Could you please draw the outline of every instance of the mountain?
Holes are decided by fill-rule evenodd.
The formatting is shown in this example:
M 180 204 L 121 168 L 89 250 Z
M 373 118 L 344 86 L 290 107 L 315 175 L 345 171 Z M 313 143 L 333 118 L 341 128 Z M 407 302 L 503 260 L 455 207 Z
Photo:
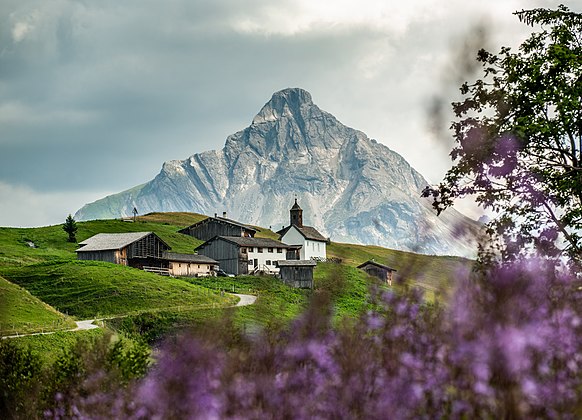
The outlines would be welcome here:
M 86 205 L 76 213 L 75 218 L 81 220 L 130 216 L 134 205 L 141 214 L 156 211 L 191 211 L 210 215 L 227 211 L 228 217 L 245 223 L 269 226 L 276 230 L 288 224 L 290 208 L 296 195 L 304 213 L 304 223 L 315 227 L 335 241 L 376 245 L 431 254 L 473 255 L 474 249 L 467 240 L 458 237 L 459 226 L 475 229 L 476 223 L 452 209 L 437 217 L 427 200 L 420 197 L 420 192 L 428 183 L 404 158 L 384 145 L 370 139 L 362 132 L 346 126 L 314 104 L 308 91 L 297 88 L 289 88 L 275 93 L 254 118 L 250 126 L 228 137 L 222 150 L 197 153 L 186 159 L 165 162 L 160 173 L 152 180 L 144 184 Z

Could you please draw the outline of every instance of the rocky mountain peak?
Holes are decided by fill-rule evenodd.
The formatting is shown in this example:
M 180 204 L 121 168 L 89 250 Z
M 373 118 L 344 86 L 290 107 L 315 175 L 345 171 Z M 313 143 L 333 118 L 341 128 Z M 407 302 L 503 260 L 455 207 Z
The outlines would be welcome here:
M 314 106 L 312 99 L 311 94 L 305 90 L 300 88 L 287 88 L 274 93 L 271 98 L 263 107 L 253 120 L 253 124 L 260 124 L 265 122 L 274 121 L 285 116 L 294 117 L 301 114 L 301 109 L 304 108 Z
M 295 194 L 301 204 L 305 222 L 336 241 L 379 245 L 397 249 L 439 254 L 469 255 L 474 247 L 457 237 L 457 224 L 468 226 L 473 222 L 452 210 L 438 219 L 427 201 L 420 198 L 420 191 L 428 182 L 398 154 L 382 144 L 370 139 L 362 132 L 344 125 L 332 115 L 316 106 L 307 90 L 288 88 L 274 93 L 249 126 L 229 136 L 222 150 L 198 153 L 185 160 L 165 162 L 161 173 L 148 183 L 84 206 L 75 216 L 76 220 L 130 215 L 134 205 L 142 213 L 157 211 L 191 211 L 208 214 L 226 210 L 236 221 L 264 226 L 280 226 L 288 221 L 289 199 Z

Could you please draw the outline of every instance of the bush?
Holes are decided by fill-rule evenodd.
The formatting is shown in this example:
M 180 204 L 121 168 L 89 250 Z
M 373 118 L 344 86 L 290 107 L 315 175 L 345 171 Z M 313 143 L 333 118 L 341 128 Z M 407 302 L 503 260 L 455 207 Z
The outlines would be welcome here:
M 582 350 L 581 293 L 575 275 L 570 275 L 546 262 L 528 260 L 517 264 L 494 267 L 485 272 L 459 275 L 459 286 L 448 307 L 427 306 L 419 290 L 402 288 L 403 292 L 372 291 L 370 310 L 352 322 L 346 322 L 338 328 L 331 327 L 331 294 L 315 293 L 306 312 L 284 330 L 259 332 L 233 340 L 229 327 L 225 338 L 215 329 L 212 334 L 179 337 L 167 342 L 160 351 L 157 363 L 147 375 L 127 388 L 76 394 L 62 403 L 68 410 L 87 417 L 136 418 L 519 418 L 552 418 L 579 417 L 582 413 Z

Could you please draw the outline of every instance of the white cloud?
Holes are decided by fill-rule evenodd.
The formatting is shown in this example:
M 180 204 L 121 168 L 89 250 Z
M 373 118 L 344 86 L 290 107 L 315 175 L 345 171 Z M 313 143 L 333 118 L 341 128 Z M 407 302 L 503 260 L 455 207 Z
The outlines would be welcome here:
M 355 27 L 364 27 L 374 31 L 390 35 L 400 36 L 406 33 L 412 24 L 442 21 L 460 16 L 466 18 L 487 16 L 506 21 L 512 19 L 511 13 L 524 7 L 524 0 L 510 0 L 483 2 L 468 2 L 464 0 L 452 0 L 444 2 L 440 0 L 408 0 L 404 2 L 398 2 L 382 0 L 295 0 L 277 2 L 276 6 L 269 2 L 249 9 L 247 13 L 239 14 L 232 17 L 231 25 L 234 30 L 245 33 L 258 33 L 266 35 L 280 35 L 291 36 L 303 33 L 335 30 L 339 31 Z M 451 29 L 464 22 L 452 22 Z
M 13 41 L 17 43 L 23 40 L 26 36 L 26 35 L 32 31 L 33 27 L 30 23 L 26 22 L 16 22 L 13 27 L 12 31 L 12 35 Z
M 270 4 L 251 10 L 249 14 L 233 17 L 232 26 L 237 31 L 248 33 L 257 33 L 285 35 L 295 35 L 300 33 L 350 29 L 350 27 L 363 26 L 381 32 L 398 35 L 404 33 L 411 22 L 433 18 L 434 14 L 427 13 L 435 5 L 440 3 L 436 0 L 412 0 L 405 3 L 398 2 L 387 2 L 383 0 L 361 0 L 356 2 L 352 0 L 336 0 L 332 2 L 323 0 L 295 0 L 297 1 L 278 2 L 276 6 Z
M 23 124 L 27 125 L 46 124 L 81 125 L 88 124 L 97 121 L 99 117 L 98 113 L 94 111 L 60 108 L 62 109 L 44 109 L 40 106 L 36 105 L 29 105 L 18 102 L 7 102 L 5 103 L 0 103 L 0 124 Z
M 24 40 L 32 34 L 36 27 L 37 23 L 39 19 L 39 14 L 38 10 L 34 9 L 24 13 L 10 13 L 11 28 L 12 26 L 11 33 L 12 39 L 14 43 L 19 43 Z
M 11 227 L 34 227 L 61 224 L 68 214 L 72 214 L 83 205 L 103 197 L 112 192 L 97 192 L 73 191 L 48 193 L 21 186 L 13 185 L 0 181 L 0 226 Z

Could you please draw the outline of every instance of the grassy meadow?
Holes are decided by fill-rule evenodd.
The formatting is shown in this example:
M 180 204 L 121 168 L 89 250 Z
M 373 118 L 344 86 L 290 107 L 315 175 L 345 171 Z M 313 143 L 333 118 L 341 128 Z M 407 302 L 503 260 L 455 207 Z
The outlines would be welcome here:
M 452 288 L 455 273 L 469 267 L 471 262 L 463 258 L 428 256 L 376 247 L 332 242 L 328 247 L 328 256 L 338 258 L 342 263 L 319 263 L 314 272 L 315 291 L 292 289 L 273 277 L 240 276 L 236 278 L 166 278 L 127 267 L 101 262 L 76 260 L 77 244 L 66 242 L 67 236 L 60 225 L 37 228 L 0 228 L 0 270 L 3 305 L 0 321 L 0 326 L 10 324 L 21 332 L 31 332 L 52 325 L 71 325 L 71 318 L 82 319 L 126 317 L 128 321 L 108 321 L 111 326 L 130 323 L 132 319 L 153 324 L 156 319 L 171 320 L 175 324 L 186 325 L 217 317 L 236 302 L 237 298 L 226 292 L 256 294 L 258 298 L 255 305 L 233 309 L 236 322 L 242 324 L 268 324 L 274 322 L 285 322 L 297 316 L 307 304 L 313 293 L 329 292 L 333 301 L 335 319 L 356 315 L 368 305 L 368 288 L 379 283 L 355 266 L 371 258 L 397 270 L 396 277 L 425 289 L 428 300 L 433 300 Z M 128 220 L 98 220 L 78 223 L 77 240 L 80 242 L 98 233 L 152 231 L 169 244 L 174 252 L 190 253 L 202 242 L 191 237 L 177 233 L 179 229 L 202 220 L 205 216 L 193 213 L 153 213 Z M 277 238 L 277 233 L 257 226 L 257 237 Z
M 75 328 L 75 324 L 73 320 L 59 312 L 36 297 L 30 294 L 27 290 L 0 277 L 0 300 L 2 303 L 0 306 L 0 335 L 10 335 L 18 333 L 31 333 Z

